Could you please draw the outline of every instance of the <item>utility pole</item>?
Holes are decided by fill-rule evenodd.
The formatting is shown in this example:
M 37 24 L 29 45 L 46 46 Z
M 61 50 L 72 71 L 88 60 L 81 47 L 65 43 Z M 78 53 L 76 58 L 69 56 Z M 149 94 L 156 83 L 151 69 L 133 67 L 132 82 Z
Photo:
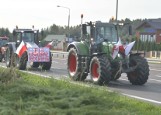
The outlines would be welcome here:
M 115 18 L 116 23 L 117 35 L 117 40 L 119 40 L 118 37 L 119 37 L 118 32 L 118 0 L 116 0 L 116 20 Z
M 118 14 L 118 0 L 116 0 L 116 22 L 117 20 L 118 16 L 117 18 Z

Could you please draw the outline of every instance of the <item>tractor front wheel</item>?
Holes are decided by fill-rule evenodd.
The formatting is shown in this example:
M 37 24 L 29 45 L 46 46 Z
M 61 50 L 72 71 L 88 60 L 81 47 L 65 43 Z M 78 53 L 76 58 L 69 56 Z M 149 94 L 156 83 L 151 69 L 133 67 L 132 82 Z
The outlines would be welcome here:
M 97 56 L 93 57 L 90 63 L 90 72 L 91 80 L 95 83 L 99 85 L 104 85 L 102 84 L 106 85 L 108 84 L 111 78 L 111 69 L 109 61 L 106 56 L 102 55 L 103 56 Z
M 130 56 L 130 58 L 129 67 L 133 67 L 136 66 L 136 69 L 132 72 L 127 73 L 128 80 L 134 85 L 142 85 L 146 83 L 148 79 L 149 73 L 149 66 L 146 60 L 147 59 L 145 59 L 142 57 L 138 55 L 133 55 L 135 56 Z

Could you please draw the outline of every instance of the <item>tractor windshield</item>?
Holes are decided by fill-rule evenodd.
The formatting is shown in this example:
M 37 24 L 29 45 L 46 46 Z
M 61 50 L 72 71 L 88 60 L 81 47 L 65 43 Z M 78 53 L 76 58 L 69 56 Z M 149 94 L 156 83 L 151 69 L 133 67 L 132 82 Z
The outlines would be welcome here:
M 6 39 L 0 39 L 0 47 L 1 47 L 7 44 L 8 42 L 8 40 Z
M 110 25 L 106 26 L 98 26 L 96 29 L 96 39 L 97 41 L 101 39 L 104 39 L 104 41 L 111 42 L 117 42 L 117 34 L 116 30 L 114 26 L 108 26 Z
M 22 37 L 23 41 L 28 42 L 34 42 L 34 33 L 32 32 L 24 32 L 23 34 L 22 32 Z

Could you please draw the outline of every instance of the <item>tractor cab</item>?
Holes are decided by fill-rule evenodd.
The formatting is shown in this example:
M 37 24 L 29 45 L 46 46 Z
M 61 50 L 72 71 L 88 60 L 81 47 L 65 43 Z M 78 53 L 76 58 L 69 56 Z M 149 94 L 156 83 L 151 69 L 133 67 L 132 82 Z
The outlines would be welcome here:
M 89 41 L 88 44 L 89 42 L 90 50 L 89 48 L 90 55 L 93 55 L 93 53 L 105 53 L 110 49 L 111 53 L 113 51 L 111 50 L 113 46 L 114 45 L 109 46 L 108 44 L 113 44 L 117 43 L 118 39 L 117 38 L 117 33 L 116 26 L 114 24 L 110 23 L 105 23 L 98 21 L 94 23 L 90 22 L 85 24 L 82 24 L 82 41 Z
M 91 42 L 97 43 L 96 44 L 104 42 L 115 42 L 116 44 L 117 40 L 117 33 L 115 25 L 114 25 L 110 23 L 103 23 L 99 21 L 98 21 L 94 23 L 90 22 L 86 24 L 82 24 L 82 33 L 83 35 L 81 36 L 90 36 L 87 38 L 91 40 Z
M 28 29 L 14 29 L 13 32 L 13 40 L 15 43 L 15 40 L 17 45 L 18 45 L 22 42 L 20 41 L 28 42 L 32 42 L 37 44 L 38 45 L 39 44 L 38 35 L 39 31 L 38 30 Z
M 6 46 L 6 45 L 9 41 L 9 38 L 7 37 L 0 37 L 0 48 Z

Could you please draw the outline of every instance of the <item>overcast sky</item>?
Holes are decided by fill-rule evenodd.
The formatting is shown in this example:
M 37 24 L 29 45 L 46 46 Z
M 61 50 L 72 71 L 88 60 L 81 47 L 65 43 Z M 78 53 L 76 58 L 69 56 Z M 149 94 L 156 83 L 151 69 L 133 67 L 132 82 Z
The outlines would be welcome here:
M 104 22 L 108 22 L 111 17 L 116 15 L 116 0 L 0 0 L 1 5 L 0 6 L 0 27 L 8 28 L 12 31 L 15 27 L 17 24 L 19 28 L 31 28 L 33 24 L 34 25 L 36 29 L 46 28 L 54 24 L 62 26 L 68 25 L 68 13 L 69 15 L 68 9 L 60 7 L 56 7 L 58 5 L 70 8 L 70 26 L 74 26 L 80 24 L 81 20 L 80 15 L 83 14 L 84 16 L 84 22 L 91 21 L 95 21 L 99 20 Z M 134 19 L 157 18 L 161 18 L 161 11 L 160 7 L 161 3 L 161 0 L 118 0 L 119 4 L 118 5 L 118 19 L 123 19 L 128 18 L 132 20 Z

